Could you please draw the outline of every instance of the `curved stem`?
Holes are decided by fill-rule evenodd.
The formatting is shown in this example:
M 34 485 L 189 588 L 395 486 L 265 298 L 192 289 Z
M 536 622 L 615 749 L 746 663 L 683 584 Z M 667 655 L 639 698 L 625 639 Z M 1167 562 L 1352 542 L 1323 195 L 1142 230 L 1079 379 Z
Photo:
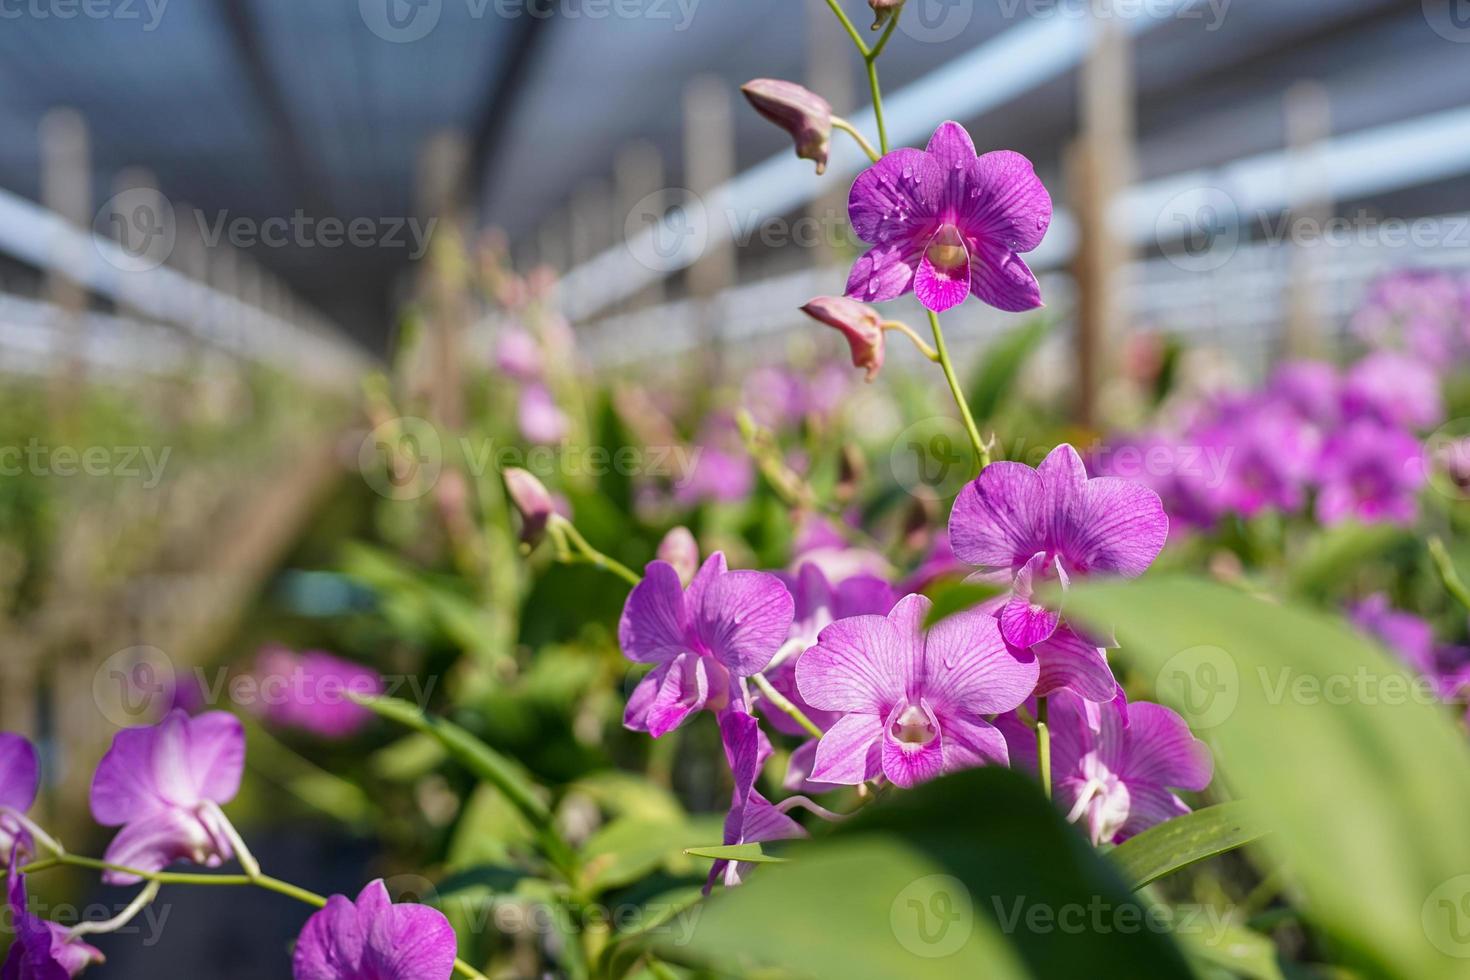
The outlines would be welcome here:
M 977 456 L 978 468 L 982 471 L 990 462 L 989 452 L 979 432 L 956 374 L 945 343 L 938 317 L 933 311 L 929 311 L 928 315 L 935 343 L 936 358 L 944 373 L 962 420 Z
M 161 886 L 160 882 L 151 879 L 128 906 L 118 915 L 111 919 L 103 921 L 84 921 L 69 929 L 68 938 L 73 940 L 85 935 L 104 934 L 114 932 L 126 925 L 155 899 Z
M 881 324 L 882 329 L 886 331 L 895 331 L 903 334 L 908 337 L 923 355 L 930 361 L 937 362 L 939 358 L 937 352 L 910 327 L 901 321 L 889 320 Z
M 819 739 L 824 735 L 822 729 L 816 725 L 796 706 L 776 689 L 763 674 L 759 672 L 751 676 L 764 697 L 765 697 L 775 706 L 787 714 L 812 736 Z
M 855 45 L 864 58 L 869 57 L 870 51 L 865 41 L 851 20 L 843 10 L 838 0 L 827 0 L 828 5 L 839 20 Z
M 880 158 L 879 153 L 855 126 L 842 117 L 834 116 L 830 119 L 833 127 L 849 134 L 858 144 L 871 161 L 876 163 Z
M 1048 722 L 1048 707 L 1046 697 L 1037 698 L 1037 730 L 1038 766 L 1044 793 L 1049 800 L 1052 796 L 1052 783 L 1050 741 L 1050 734 Z
M 904 8 L 900 7 L 892 11 L 888 22 L 882 34 L 877 42 L 865 56 L 867 60 L 874 61 L 881 55 L 897 25 Z
M 570 542 L 589 563 L 618 575 L 632 586 L 637 586 L 642 580 L 638 574 L 625 566 L 594 548 L 581 534 L 571 522 L 559 517 L 553 517 Z

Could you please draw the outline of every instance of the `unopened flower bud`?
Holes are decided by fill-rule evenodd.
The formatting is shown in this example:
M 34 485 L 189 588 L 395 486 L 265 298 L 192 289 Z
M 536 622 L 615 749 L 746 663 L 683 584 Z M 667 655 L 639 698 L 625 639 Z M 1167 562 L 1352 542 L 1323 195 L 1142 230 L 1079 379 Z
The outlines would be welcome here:
M 875 20 L 871 29 L 875 31 L 880 30 L 890 18 L 896 16 L 905 4 L 905 0 L 869 0 L 869 5 L 875 13 Z
M 698 544 L 692 533 L 685 526 L 676 526 L 667 533 L 657 548 L 656 557 L 669 563 L 676 570 L 682 583 L 687 587 L 698 569 L 700 560 Z
M 742 92 L 757 112 L 789 133 L 794 141 L 798 158 L 814 160 L 819 175 L 825 171 L 831 143 L 832 109 L 827 101 L 804 87 L 790 82 L 771 79 L 755 79 L 742 86 Z
M 522 522 L 521 540 L 532 546 L 540 541 L 550 518 L 555 511 L 555 504 L 547 488 L 531 473 L 521 468 L 507 467 L 503 474 L 508 493 L 512 503 L 520 515 Z
M 824 296 L 812 300 L 801 308 L 807 315 L 842 332 L 850 345 L 853 366 L 866 369 L 866 379 L 872 381 L 883 366 L 885 353 L 883 322 L 878 310 L 846 297 Z

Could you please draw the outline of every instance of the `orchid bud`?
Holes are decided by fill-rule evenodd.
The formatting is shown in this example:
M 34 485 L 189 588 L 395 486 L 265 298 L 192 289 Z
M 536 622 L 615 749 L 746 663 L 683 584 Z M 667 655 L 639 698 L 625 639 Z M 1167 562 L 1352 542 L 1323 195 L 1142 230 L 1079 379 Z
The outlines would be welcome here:
M 869 0 L 869 5 L 875 13 L 875 20 L 871 28 L 875 31 L 879 30 L 892 17 L 896 17 L 904 5 L 906 0 Z
M 555 511 L 554 501 L 546 487 L 532 474 L 522 468 L 510 467 L 505 470 L 503 475 L 511 501 L 521 517 L 522 523 L 521 539 L 525 543 L 533 546 L 540 541 L 550 518 Z
M 676 570 L 682 583 L 687 587 L 699 568 L 699 547 L 692 533 L 685 526 L 676 526 L 667 533 L 658 547 L 655 557 L 668 563 Z
M 797 157 L 815 161 L 818 175 L 825 172 L 831 143 L 832 109 L 827 101 L 804 87 L 790 82 L 771 79 L 755 79 L 742 86 L 742 92 L 757 112 L 789 133 L 794 138 Z
M 854 300 L 837 296 L 824 296 L 812 300 L 801 308 L 807 315 L 842 332 L 850 345 L 853 366 L 866 369 L 866 380 L 872 381 L 883 366 L 885 353 L 883 322 L 877 310 Z

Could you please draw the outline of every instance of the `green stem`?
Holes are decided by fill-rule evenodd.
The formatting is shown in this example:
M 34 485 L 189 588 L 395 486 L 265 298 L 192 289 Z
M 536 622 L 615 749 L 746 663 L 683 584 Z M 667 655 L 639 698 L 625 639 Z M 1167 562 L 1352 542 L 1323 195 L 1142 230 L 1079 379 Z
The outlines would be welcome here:
M 865 57 L 870 61 L 875 61 L 882 53 L 898 24 L 903 8 L 901 7 L 893 11 L 887 24 L 877 43 L 872 48 Z
M 827 0 L 828 5 L 837 17 L 864 58 L 869 57 L 870 51 L 865 41 L 851 20 L 843 10 L 838 0 Z
M 989 452 L 979 432 L 957 376 L 947 349 L 938 317 L 933 311 L 929 311 L 928 315 L 935 342 L 934 346 L 938 361 L 943 371 L 961 416 L 962 420 L 977 456 L 978 468 L 982 471 L 990 462 Z
M 929 360 L 933 362 L 938 362 L 938 353 L 910 327 L 901 321 L 890 320 L 882 322 L 881 326 L 884 331 L 895 331 L 903 334 L 908 337 L 922 354 Z
M 831 122 L 834 127 L 849 134 L 858 144 L 871 161 L 876 163 L 880 158 L 880 154 L 859 130 L 849 122 L 841 117 L 833 116 Z
M 1466 609 L 1470 609 L 1470 591 L 1460 577 L 1443 541 L 1437 536 L 1431 536 L 1428 541 L 1428 548 L 1442 583 L 1447 592 Z
M 1049 800 L 1052 796 L 1052 778 L 1051 767 L 1050 734 L 1048 722 L 1048 707 L 1046 698 L 1042 697 L 1037 699 L 1037 740 L 1039 773 L 1045 795 Z
M 317 908 L 322 908 L 328 903 L 325 897 L 285 881 L 263 874 L 253 877 L 247 875 L 162 872 L 149 872 L 78 855 L 64 854 L 30 864 L 19 870 L 24 874 L 31 874 L 64 865 L 131 875 L 158 885 L 170 884 L 204 886 L 253 886 L 287 896 Z M 454 964 L 456 972 L 471 980 L 488 980 L 483 973 L 457 958 Z
M 580 533 L 571 522 L 561 518 L 554 518 L 572 544 L 590 564 L 611 572 L 622 578 L 630 585 L 635 587 L 643 580 L 637 573 L 594 548 Z
M 881 89 L 877 72 L 876 60 L 868 56 L 866 64 L 874 112 L 879 137 L 881 152 L 886 155 L 889 151 L 889 145 L 882 106 Z
M 823 730 L 814 723 L 796 706 L 776 689 L 763 674 L 758 672 L 751 676 L 763 695 L 775 706 L 787 714 L 804 729 L 815 738 L 821 739 L 824 734 Z

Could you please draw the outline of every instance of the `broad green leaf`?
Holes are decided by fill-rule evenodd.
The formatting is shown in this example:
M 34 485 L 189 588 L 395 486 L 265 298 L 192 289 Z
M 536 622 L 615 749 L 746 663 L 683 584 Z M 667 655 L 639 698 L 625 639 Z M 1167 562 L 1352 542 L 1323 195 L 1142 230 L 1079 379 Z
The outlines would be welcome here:
M 1115 628 L 1122 645 L 1117 660 L 1155 679 L 1160 696 L 1179 710 L 1215 748 L 1219 775 L 1257 813 L 1269 833 L 1260 843 L 1305 894 L 1307 913 L 1367 975 L 1425 980 L 1464 976 L 1470 940 L 1461 911 L 1470 892 L 1470 837 L 1464 821 L 1470 810 L 1470 749 L 1448 714 L 1400 666 L 1338 618 L 1260 599 L 1205 581 L 1159 578 L 1141 582 L 1078 583 L 1067 595 L 1067 611 L 1099 631 Z
M 1275 945 L 1269 937 L 1232 923 L 1215 921 L 1189 921 L 1191 910 L 1174 913 L 1174 920 L 1179 926 L 1175 934 L 1190 957 L 1202 963 L 1225 969 L 1233 975 L 1255 980 L 1284 980 Z
M 925 620 L 926 629 L 949 617 L 966 611 L 998 595 L 1005 588 L 997 584 L 961 581 L 948 583 L 934 588 L 930 597 L 934 605 Z
M 1394 548 L 1412 539 L 1406 530 L 1387 524 L 1363 525 L 1349 522 L 1316 533 L 1298 558 L 1291 563 L 1288 574 L 1291 592 L 1306 597 L 1318 597 L 1331 594 L 1334 586 L 1342 583 L 1359 565 L 1379 558 Z
M 718 833 L 707 821 L 653 821 L 632 817 L 623 817 L 614 820 L 599 829 L 581 848 L 583 884 L 585 890 L 594 893 L 630 884 L 682 857 L 685 847 L 703 839 L 707 840 L 712 831 Z
M 983 977 L 990 980 L 1097 975 L 1099 963 L 1119 977 L 1190 977 L 1184 957 L 1160 931 L 1141 928 L 1145 910 L 1123 881 L 1042 795 L 1036 782 L 1008 769 L 987 768 L 958 773 L 884 799 L 814 840 L 790 842 L 789 863 L 758 867 L 741 887 L 720 892 L 704 905 L 693 936 L 683 945 L 666 939 L 657 946 L 665 960 L 714 964 L 737 975 L 759 966 L 774 966 L 813 977 L 875 980 Z
M 1002 337 L 987 348 L 969 390 L 969 402 L 973 415 L 979 420 L 992 419 L 1004 404 L 1015 386 L 1026 363 L 1043 342 L 1050 331 L 1054 321 L 1045 315 L 1036 317 Z
M 1198 810 L 1188 815 L 1169 820 L 1131 838 L 1109 852 L 1108 856 L 1134 888 L 1138 888 L 1191 864 L 1247 844 L 1263 836 L 1264 828 L 1253 818 L 1245 802 L 1234 801 Z
M 730 860 L 755 863 L 784 863 L 787 859 L 765 854 L 760 843 L 697 847 L 686 847 L 683 852 L 688 855 L 719 860 Z

